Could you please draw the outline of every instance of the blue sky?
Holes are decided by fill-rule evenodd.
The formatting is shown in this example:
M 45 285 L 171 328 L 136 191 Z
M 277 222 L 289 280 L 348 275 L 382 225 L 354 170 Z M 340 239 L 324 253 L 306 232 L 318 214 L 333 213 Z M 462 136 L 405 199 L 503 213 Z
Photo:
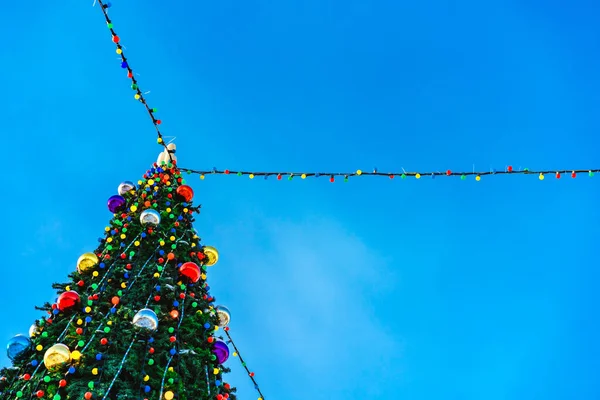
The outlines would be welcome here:
M 600 176 L 543 180 L 528 176 L 473 179 L 355 179 L 346 184 L 325 180 L 285 181 L 224 177 L 190 180 L 204 209 L 196 225 L 205 243 L 218 247 L 222 258 L 209 277 L 214 295 L 232 310 L 231 333 L 268 399 L 362 399 L 383 396 L 392 399 L 498 400 L 511 399 L 591 399 L 600 397 L 597 301 Z M 150 104 L 158 108 L 165 134 L 176 136 L 181 167 L 294 171 L 307 170 L 463 170 L 513 167 L 545 168 L 598 168 L 600 77 L 599 6 L 589 1 L 485 1 L 439 2 L 307 0 L 238 2 L 224 1 L 137 2 L 114 0 L 111 15 Z M 0 17 L 5 33 L 1 136 L 5 146 L 3 264 L 0 340 L 25 331 L 39 314 L 32 307 L 54 298 L 50 283 L 64 280 L 81 253 L 92 249 L 110 216 L 105 202 L 122 180 L 137 180 L 159 152 L 152 127 L 121 70 L 101 14 L 89 1 L 66 0 L 58 2 L 9 2 Z M 256 398 L 253 387 L 234 358 L 231 380 L 243 400 Z

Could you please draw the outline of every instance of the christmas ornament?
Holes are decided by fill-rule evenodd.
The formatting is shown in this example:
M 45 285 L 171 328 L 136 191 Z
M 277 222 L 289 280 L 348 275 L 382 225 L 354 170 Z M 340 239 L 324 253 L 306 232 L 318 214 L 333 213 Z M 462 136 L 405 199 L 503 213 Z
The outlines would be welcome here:
M 125 208 L 126 202 L 125 198 L 119 195 L 114 195 L 109 198 L 107 203 L 109 211 L 112 213 L 115 213 Z
M 217 249 L 211 246 L 204 246 L 202 249 L 203 253 L 206 255 L 207 259 L 204 264 L 207 266 L 212 266 L 216 264 L 218 262 L 219 256 Z
M 29 348 L 31 341 L 26 336 L 19 334 L 10 339 L 7 344 L 7 355 L 12 361 L 20 354 Z
M 217 358 L 218 363 L 221 364 L 225 363 L 229 357 L 229 349 L 227 345 L 224 341 L 220 340 L 217 340 L 214 344 L 213 350 L 212 351 L 215 355 Z
M 178 195 L 186 202 L 190 202 L 192 199 L 194 194 L 193 190 L 190 186 L 186 185 L 180 185 L 176 190 L 177 195 Z
M 230 310 L 226 307 L 220 305 L 216 307 L 216 311 L 218 319 L 219 320 L 218 325 L 219 327 L 223 327 L 227 326 L 230 322 L 231 318 Z
M 61 311 L 65 311 L 71 309 L 76 306 L 80 303 L 80 297 L 78 293 L 74 291 L 68 291 L 59 295 L 57 303 L 58 309 Z
M 154 311 L 150 309 L 145 308 L 138 311 L 132 320 L 132 324 L 137 328 L 145 332 L 152 332 L 158 329 L 158 318 Z
M 80 274 L 87 272 L 93 269 L 94 266 L 98 264 L 99 260 L 97 256 L 93 253 L 89 252 L 80 256 L 77 262 L 77 269 Z
M 30 337 L 34 337 L 40 333 L 41 329 L 41 328 L 36 325 L 35 323 L 31 325 L 29 329 L 29 335 Z
M 57 371 L 63 366 L 71 361 L 71 353 L 69 349 L 66 345 L 60 343 L 54 345 L 47 350 L 44 355 L 44 363 L 46 367 L 49 371 Z
M 201 276 L 201 272 L 200 267 L 196 264 L 192 262 L 187 262 L 182 265 L 181 266 L 179 270 L 180 274 L 188 278 L 191 282 L 195 283 L 198 282 Z
M 123 196 L 125 194 L 135 189 L 135 185 L 133 182 L 127 181 L 123 181 L 118 187 L 118 191 L 119 195 Z
M 159 224 L 161 220 L 160 214 L 155 210 L 151 209 L 147 209 L 142 212 L 140 216 L 140 221 L 142 225 L 150 225 L 155 226 L 159 225 Z

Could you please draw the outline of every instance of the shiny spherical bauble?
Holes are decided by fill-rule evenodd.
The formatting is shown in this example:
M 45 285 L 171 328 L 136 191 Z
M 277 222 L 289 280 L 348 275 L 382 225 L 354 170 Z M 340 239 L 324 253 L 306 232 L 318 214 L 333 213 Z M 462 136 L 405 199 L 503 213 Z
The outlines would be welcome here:
M 135 185 L 133 182 L 127 181 L 123 181 L 118 187 L 118 191 L 119 195 L 123 196 L 125 194 L 135 189 Z
M 126 205 L 126 199 L 120 195 L 114 195 L 109 198 L 107 203 L 109 211 L 112 213 L 116 213 L 124 209 Z
M 201 276 L 201 272 L 200 267 L 196 264 L 192 262 L 187 262 L 183 264 L 182 264 L 179 270 L 180 274 L 184 276 L 190 280 L 191 282 L 195 283 L 199 281 Z
M 142 225 L 147 225 L 156 226 L 160 224 L 161 218 L 160 214 L 155 210 L 151 209 L 147 209 L 142 212 L 140 216 L 140 221 Z
M 176 190 L 177 195 L 178 195 L 186 202 L 190 202 L 193 198 L 194 194 L 193 190 L 190 186 L 186 185 L 180 185 Z
M 71 361 L 71 353 L 69 349 L 66 345 L 58 343 L 54 345 L 47 350 L 44 355 L 44 363 L 46 367 L 49 371 L 56 371 Z
M 80 256 L 77 262 L 77 269 L 80 274 L 82 274 L 92 270 L 99 262 L 99 258 L 94 253 L 88 252 Z
M 218 262 L 219 256 L 217 249 L 211 246 L 203 246 L 202 251 L 206 257 L 206 261 L 203 263 L 207 266 L 212 266 L 216 264 Z
M 41 327 L 40 327 L 35 323 L 31 325 L 29 329 L 29 336 L 32 338 L 38 335 L 41 331 Z
M 30 339 L 23 335 L 19 334 L 10 339 L 7 344 L 7 355 L 9 359 L 13 360 L 19 355 L 29 348 L 31 344 Z
M 156 331 L 158 328 L 158 318 L 154 311 L 150 309 L 145 308 L 138 311 L 132 320 L 132 324 L 138 329 L 143 332 L 148 333 Z
M 228 308 L 220 305 L 216 307 L 216 311 L 218 319 L 218 325 L 219 327 L 223 327 L 227 326 L 230 322 L 231 318 L 231 314 Z
M 218 363 L 221 364 L 225 363 L 229 357 L 229 349 L 227 345 L 224 341 L 220 340 L 216 340 L 214 344 L 212 351 L 215 355 L 217 358 Z
M 57 303 L 58 309 L 61 311 L 66 311 L 72 309 L 77 306 L 80 302 L 80 297 L 78 293 L 74 291 L 67 291 L 59 295 Z

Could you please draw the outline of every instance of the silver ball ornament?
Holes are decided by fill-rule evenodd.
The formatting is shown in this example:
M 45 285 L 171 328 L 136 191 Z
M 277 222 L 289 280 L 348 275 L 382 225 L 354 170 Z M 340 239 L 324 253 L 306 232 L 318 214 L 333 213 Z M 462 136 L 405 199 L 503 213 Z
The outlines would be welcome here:
M 132 320 L 132 324 L 137 328 L 145 332 L 155 332 L 158 328 L 158 318 L 154 311 L 150 309 L 145 308 L 138 311 Z
M 135 189 L 135 187 L 136 187 L 134 183 L 130 181 L 123 181 L 118 187 L 118 193 L 119 195 L 123 195 L 126 193 L 130 192 L 130 191 Z
M 228 308 L 220 305 L 216 307 L 216 311 L 218 319 L 218 325 L 219 327 L 223 327 L 227 326 L 230 322 L 231 318 L 231 314 Z
M 142 212 L 140 216 L 140 221 L 142 225 L 149 225 L 156 226 L 160 224 L 161 218 L 160 214 L 155 210 L 151 209 L 147 209 Z

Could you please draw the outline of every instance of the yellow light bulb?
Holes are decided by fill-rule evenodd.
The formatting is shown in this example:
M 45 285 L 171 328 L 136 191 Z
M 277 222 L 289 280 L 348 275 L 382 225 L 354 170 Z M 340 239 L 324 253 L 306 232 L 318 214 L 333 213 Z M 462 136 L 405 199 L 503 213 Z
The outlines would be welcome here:
M 86 313 L 90 313 L 91 311 L 91 307 L 87 306 L 85 309 L 85 311 Z
M 168 238 L 172 241 L 175 241 L 176 239 L 176 237 L 174 236 L 170 236 L 170 238 Z
M 121 239 L 125 239 L 126 237 L 126 235 L 125 234 L 121 234 L 120 237 Z
M 239 356 L 238 355 L 237 352 L 234 352 L 233 355 L 235 357 Z
M 43 350 L 43 346 L 41 345 L 37 345 L 36 348 L 37 351 L 39 351 Z
M 134 97 L 136 100 L 139 100 L 141 96 L 139 94 L 135 94 Z
M 83 324 L 83 320 L 82 319 L 78 319 L 77 321 L 77 325 L 82 325 Z
M 139 241 L 135 241 L 134 243 L 134 247 L 135 245 L 136 247 L 140 245 L 140 242 Z
M 358 176 L 362 175 L 362 169 L 361 171 L 360 169 L 356 171 L 356 175 L 358 175 Z
M 110 243 L 114 240 L 112 239 L 114 238 L 110 237 L 108 239 L 107 237 L 107 242 Z
M 97 277 L 99 275 L 98 271 L 95 271 L 91 274 L 95 277 Z
M 125 289 L 127 286 L 125 282 L 121 283 L 121 288 Z
M 151 180 L 148 180 L 148 185 L 153 185 L 154 184 L 154 180 L 153 179 L 149 179 Z
M 107 325 L 112 326 L 113 322 L 114 321 L 109 321 L 108 320 Z
M 249 178 L 252 179 L 254 178 L 254 174 L 250 173 L 252 174 L 249 174 Z
M 204 180 L 205 178 L 204 174 L 201 174 L 200 177 L 201 180 Z
M 482 178 L 478 175 L 478 177 L 477 175 L 475 179 L 477 180 L 475 181 L 480 181 L 481 179 Z
M 196 247 L 196 243 L 193 243 L 189 246 L 193 247 Z
M 158 138 L 157 141 L 157 143 L 161 144 L 163 142 L 162 138 Z
M 155 278 L 159 278 L 160 276 L 160 274 L 158 273 L 154 273 L 153 277 Z
M 116 51 L 116 53 L 120 55 L 121 53 L 122 55 L 122 49 L 121 48 L 117 48 Z
M 418 172 L 415 176 L 416 179 L 420 179 L 421 176 Z
M 218 368 L 214 368 L 213 373 L 215 375 L 217 375 L 219 373 L 219 369 Z
M 66 291 L 70 291 L 71 290 L 70 286 L 67 285 L 65 288 Z
M 71 352 L 71 358 L 76 361 L 80 359 L 81 358 L 81 354 L 78 350 L 74 350 L 76 351 Z
M 166 208 L 166 212 L 171 212 L 172 211 L 171 208 Z
M 147 375 L 144 376 L 144 381 L 146 382 L 151 378 Z
M 162 246 L 166 245 L 165 244 L 164 240 L 162 240 L 158 243 Z
M 539 178 L 539 180 L 544 180 L 544 178 L 545 178 L 543 174 L 540 173 Z
M 105 232 L 109 232 L 110 231 L 110 227 L 105 227 Z

